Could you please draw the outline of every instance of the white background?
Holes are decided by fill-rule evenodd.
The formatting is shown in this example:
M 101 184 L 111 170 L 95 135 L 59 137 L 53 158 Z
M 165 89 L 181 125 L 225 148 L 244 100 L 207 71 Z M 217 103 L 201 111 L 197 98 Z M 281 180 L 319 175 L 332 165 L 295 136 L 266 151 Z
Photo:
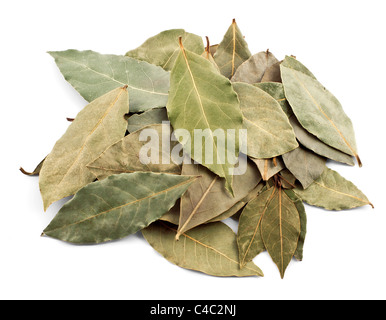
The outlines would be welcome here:
M 144 1 L 72 1 L 19 1 L 1 1 L 0 8 L 0 91 L 1 140 L 0 273 L 0 298 L 5 299 L 385 299 L 386 273 L 385 151 L 386 101 L 385 59 L 386 1 L 353 1 L 240 1 Z M 92 246 L 75 246 L 39 235 L 65 202 L 57 203 L 44 212 L 38 186 L 38 178 L 24 176 L 18 170 L 20 166 L 30 171 L 49 152 L 68 126 L 65 117 L 75 117 L 86 103 L 62 77 L 53 60 L 46 52 L 65 49 L 93 50 L 103 53 L 123 54 L 139 45 L 149 37 L 167 29 L 180 28 L 202 36 L 209 36 L 212 44 L 220 42 L 232 19 L 236 18 L 253 54 L 268 49 L 280 59 L 291 53 L 307 66 L 328 89 L 336 95 L 354 124 L 363 168 L 329 164 L 361 189 L 375 205 L 374 211 L 369 206 L 349 211 L 333 212 L 307 206 L 308 232 L 304 249 L 304 262 L 291 262 L 283 281 L 267 253 L 262 254 L 253 261 L 266 273 L 264 278 L 218 278 L 182 269 L 168 262 L 148 245 L 139 233 L 121 241 Z

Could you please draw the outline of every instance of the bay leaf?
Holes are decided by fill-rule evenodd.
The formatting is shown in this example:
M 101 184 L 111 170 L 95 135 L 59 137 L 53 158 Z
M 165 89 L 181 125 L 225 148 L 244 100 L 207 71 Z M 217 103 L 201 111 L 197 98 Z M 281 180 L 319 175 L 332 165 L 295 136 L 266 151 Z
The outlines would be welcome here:
M 307 217 L 304 205 L 303 206 L 303 201 L 291 190 L 283 190 L 286 194 L 291 200 L 295 205 L 298 211 L 300 220 L 300 229 L 301 229 L 298 242 L 297 248 L 295 252 L 294 256 L 298 261 L 302 261 L 303 259 L 303 251 L 307 230 Z
M 253 85 L 263 90 L 269 94 L 279 103 L 287 117 L 291 117 L 293 114 L 292 110 L 285 96 L 284 88 L 282 84 L 277 82 L 261 82 L 263 83 L 259 83 L 253 84 Z
M 233 216 L 237 214 L 245 205 L 259 194 L 262 190 L 264 186 L 264 184 L 263 183 L 259 183 L 252 191 L 250 191 L 246 197 L 239 201 L 229 209 L 224 212 L 218 216 L 208 221 L 208 223 L 212 222 L 221 221 Z
M 235 81 L 232 85 L 238 96 L 240 101 L 240 106 L 244 120 L 244 128 L 247 129 L 247 155 L 254 158 L 272 158 L 288 152 L 298 147 L 295 135 L 287 117 L 278 102 L 270 95 L 264 91 L 252 85 Z
M 175 131 L 183 130 L 190 134 L 188 139 L 182 143 L 185 151 L 191 158 L 205 166 L 219 176 L 226 179 L 226 189 L 232 193 L 232 173 L 234 165 L 228 155 L 229 145 L 234 146 L 234 156 L 237 160 L 239 149 L 239 131 L 242 127 L 243 118 L 239 105 L 239 101 L 229 80 L 219 74 L 211 62 L 202 57 L 183 48 L 181 43 L 181 49 L 171 73 L 171 81 L 169 98 L 167 106 L 169 119 Z M 194 139 L 197 130 L 201 132 L 205 139 L 205 148 L 202 147 L 202 139 Z M 228 128 L 235 131 L 234 137 L 228 135 Z M 212 149 L 213 153 L 207 152 L 208 144 Z M 216 130 L 221 132 L 215 138 Z M 209 154 L 207 160 L 205 153 Z
M 354 131 L 351 121 L 344 111 L 338 100 L 321 84 L 314 78 L 307 74 L 292 67 L 295 59 L 287 56 L 280 67 L 286 97 L 297 119 L 300 123 L 307 131 L 316 136 L 325 143 L 343 152 L 356 157 L 359 166 L 361 166 L 361 162 L 357 153 L 357 150 Z M 304 67 L 299 70 L 309 70 Z M 296 62 L 297 67 L 301 62 Z
M 351 182 L 342 177 L 339 173 L 326 167 L 321 176 L 305 190 L 298 188 L 294 189 L 294 192 L 305 202 L 312 205 L 324 208 L 328 210 L 343 210 L 369 205 L 374 207 L 365 195 Z
M 273 186 L 273 193 L 262 218 L 261 225 L 261 235 L 265 247 L 274 262 L 277 266 L 280 272 L 281 278 L 283 278 L 287 267 L 295 253 L 298 246 L 298 242 L 301 230 L 299 214 L 297 208 L 281 187 Z
M 189 33 L 182 29 L 170 29 L 162 32 L 146 40 L 142 45 L 135 49 L 127 52 L 126 56 L 140 60 L 146 61 L 149 63 L 159 66 L 168 71 L 172 69 L 179 52 L 179 37 L 182 37 L 182 41 L 185 48 L 200 55 L 204 50 L 203 42 L 201 37 L 195 34 Z
M 160 220 L 168 222 L 177 226 L 178 226 L 179 222 L 180 212 L 180 199 L 178 199 L 173 207 L 158 220 Z
M 230 79 L 235 73 L 237 69 L 242 63 L 250 58 L 251 54 L 248 48 L 248 46 L 234 18 L 231 25 L 228 29 L 223 39 L 220 43 L 214 55 L 214 59 L 220 70 L 221 74 Z
M 146 126 L 156 124 L 162 124 L 163 121 L 168 121 L 168 119 L 167 112 L 165 107 L 161 108 L 157 108 L 151 109 L 139 114 L 134 114 L 127 120 L 128 122 L 127 130 L 131 133 L 140 129 L 141 129 Z
M 243 82 L 251 84 L 257 83 L 261 82 L 267 70 L 275 64 L 279 62 L 273 54 L 267 50 L 268 51 L 258 53 L 253 55 L 239 66 L 231 79 L 234 82 Z
M 287 169 L 299 180 L 305 190 L 307 188 L 317 179 L 318 179 L 323 172 L 326 166 L 326 159 L 300 146 L 297 148 L 281 156 Z
M 183 164 L 182 169 L 182 175 L 188 175 L 201 176 L 191 186 L 181 199 L 181 209 L 179 225 L 177 236 L 199 225 L 207 222 L 223 213 L 232 207 L 238 202 L 245 198 L 259 183 L 261 179 L 259 172 L 254 164 L 248 160 L 246 172 L 242 175 L 235 175 L 233 178 L 234 196 L 232 196 L 225 190 L 225 181 L 200 164 Z
M 163 107 L 167 104 L 170 78 L 170 74 L 160 67 L 125 56 L 102 54 L 92 51 L 86 51 L 68 50 L 66 51 L 49 52 L 54 59 L 64 77 L 80 94 L 84 98 L 89 102 L 116 88 L 127 85 L 130 99 L 130 112 L 138 112 L 147 110 L 156 107 Z
M 21 166 L 19 170 L 24 174 L 30 176 L 35 176 L 39 175 L 44 162 L 46 158 L 44 158 L 36 167 L 32 172 L 29 172 L 25 170 Z
M 178 198 L 185 192 L 196 177 L 140 172 L 114 175 L 102 181 L 92 183 L 83 188 L 75 195 L 73 199 L 66 203 L 43 232 L 47 236 L 73 243 L 85 244 L 98 243 L 120 239 L 136 232 L 146 227 L 151 223 L 157 220 L 173 206 Z
M 237 241 L 239 252 L 239 256 L 240 266 L 242 267 L 256 257 L 259 253 L 263 252 L 265 248 L 261 234 L 261 222 L 270 202 L 274 196 L 275 188 L 271 187 L 260 194 L 249 202 L 245 207 L 240 215 L 237 236 Z
M 44 204 L 45 211 L 53 202 L 74 194 L 80 189 L 89 183 L 94 181 L 95 177 L 86 167 L 87 164 L 98 156 L 110 145 L 120 139 L 125 135 L 127 124 L 124 116 L 129 110 L 128 92 L 126 87 L 122 87 L 113 90 L 90 103 L 84 109 L 80 111 L 76 118 L 70 125 L 65 133 L 56 143 L 53 149 L 45 160 L 40 173 L 39 181 L 39 185 Z
M 316 153 L 322 156 L 338 162 L 344 163 L 350 165 L 354 165 L 353 157 L 326 144 L 310 133 L 302 127 L 294 115 L 289 118 L 289 119 L 295 133 L 296 137 L 302 145 Z
M 164 142 L 170 143 L 170 150 L 178 143 L 171 140 L 170 135 L 171 129 L 168 124 L 159 124 L 155 125 L 150 125 L 145 127 L 126 136 L 110 146 L 91 162 L 87 164 L 87 167 L 99 181 L 111 175 L 122 173 L 130 173 L 138 171 L 177 174 L 181 174 L 181 166 L 172 161 L 170 151 L 163 147 Z M 145 131 L 143 130 L 150 130 L 152 135 L 156 136 L 158 140 L 155 146 L 158 151 L 154 156 L 157 161 L 147 163 L 140 158 L 141 150 L 149 141 L 141 141 L 140 137 Z M 166 142 L 162 140 L 166 138 Z
M 280 65 L 282 61 L 279 61 L 268 67 L 264 74 L 263 78 L 261 80 L 262 83 L 267 82 L 271 82 L 280 83 L 282 82 L 280 69 Z
M 260 159 L 250 158 L 256 165 L 257 166 L 264 181 L 267 181 L 273 176 L 285 168 L 285 166 L 283 160 L 279 157 L 277 158 L 276 159 L 276 166 L 274 163 L 273 159 Z
M 142 230 L 142 234 L 151 246 L 173 264 L 186 269 L 194 270 L 215 276 L 228 277 L 263 276 L 262 271 L 252 262 L 248 263 L 242 270 L 239 266 L 236 236 L 232 229 L 222 222 L 217 222 L 199 226 L 181 235 L 181 241 L 175 241 L 177 230 L 173 225 L 162 222 L 157 222 Z

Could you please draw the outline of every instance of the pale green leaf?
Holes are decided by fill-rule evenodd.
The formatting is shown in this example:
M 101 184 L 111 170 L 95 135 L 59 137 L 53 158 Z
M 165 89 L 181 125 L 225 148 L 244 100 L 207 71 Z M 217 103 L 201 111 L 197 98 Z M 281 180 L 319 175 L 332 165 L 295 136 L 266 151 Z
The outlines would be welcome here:
M 169 73 L 160 67 L 128 57 L 123 56 L 102 54 L 92 51 L 88 51 L 66 50 L 68 51 L 49 52 L 54 59 L 65 79 L 89 102 L 116 88 L 127 85 L 130 99 L 130 112 L 138 112 L 147 110 L 156 107 L 163 107 L 167 104 L 170 77 Z
M 211 62 L 200 56 L 185 49 L 182 46 L 171 74 L 170 96 L 167 106 L 169 119 L 175 131 L 184 129 L 189 135 L 186 140 L 182 142 L 185 151 L 191 158 L 205 166 L 217 175 L 226 179 L 226 188 L 232 193 L 232 176 L 234 165 L 228 157 L 228 145 L 234 146 L 234 156 L 238 158 L 239 148 L 239 131 L 242 127 L 243 120 L 237 96 L 229 80 L 219 74 Z M 205 142 L 194 138 L 199 129 L 205 138 Z M 233 138 L 226 133 L 228 129 L 236 130 Z M 212 153 L 202 146 L 206 144 L 212 148 Z M 220 130 L 220 134 L 215 138 L 216 129 Z
M 270 95 L 264 91 L 252 85 L 244 83 L 236 82 L 232 85 L 238 95 L 240 102 L 240 107 L 243 114 L 244 121 L 243 125 L 247 130 L 247 155 L 254 158 L 272 158 L 288 152 L 298 147 L 295 135 L 287 117 L 278 102 Z
M 233 20 L 232 24 L 228 29 L 223 39 L 217 48 L 214 55 L 214 59 L 220 70 L 221 74 L 228 78 L 232 78 L 235 73 L 237 69 L 242 63 L 250 58 L 251 54 L 248 48 L 248 46 L 235 20 Z
M 65 204 L 44 231 L 45 235 L 68 242 L 85 244 L 92 243 L 98 243 L 120 239 L 136 232 L 146 227 L 151 223 L 157 220 L 173 206 L 178 198 L 185 192 L 196 177 L 151 173 L 138 172 L 113 175 L 102 181 L 91 183 L 79 191 L 72 200 Z
M 359 165 L 361 165 L 357 152 L 354 130 L 351 121 L 344 111 L 338 100 L 321 84 L 313 77 L 306 73 L 306 68 L 298 68 L 301 63 L 290 57 L 286 57 L 281 66 L 281 73 L 286 97 L 293 110 L 295 115 L 301 126 L 327 144 L 343 152 L 356 157 Z M 296 69 L 292 66 L 296 64 Z
M 323 172 L 326 166 L 326 159 L 300 146 L 292 151 L 282 155 L 282 158 L 287 169 L 299 180 L 303 187 L 305 189 L 313 183 L 317 179 L 318 179 Z
M 329 168 L 326 168 L 319 178 L 305 190 L 298 188 L 294 189 L 295 193 L 305 202 L 312 205 L 324 208 L 328 210 L 341 210 L 354 208 L 368 205 L 373 206 L 366 196 L 351 182 L 342 177 L 339 173 Z
M 284 274 L 287 267 L 295 253 L 298 246 L 298 242 L 301 231 L 300 218 L 297 208 L 291 199 L 287 195 L 281 187 L 274 186 L 270 189 L 273 193 L 261 221 L 261 235 L 266 249 L 279 270 L 282 278 L 284 277 Z
M 125 55 L 137 59 L 142 60 L 155 65 L 160 66 L 164 69 L 170 71 L 172 68 L 179 52 L 179 37 L 182 37 L 182 41 L 185 48 L 197 54 L 202 54 L 204 50 L 203 42 L 201 37 L 191 33 L 189 33 L 182 29 L 170 29 L 162 32 L 146 40 L 142 45 L 135 49 L 127 52 Z
M 173 226 L 164 222 L 157 222 L 152 224 L 147 228 L 141 231 L 142 233 L 151 246 L 165 257 L 169 261 L 174 264 L 183 268 L 202 272 L 213 276 L 228 277 L 263 276 L 262 271 L 252 262 L 248 263 L 244 268 L 240 269 L 238 258 L 238 253 L 235 233 L 224 223 L 218 222 L 202 225 L 187 232 L 182 234 L 179 241 L 175 240 L 177 229 Z
M 93 173 L 98 180 L 102 180 L 111 175 L 122 173 L 130 173 L 138 171 L 147 172 L 153 172 L 179 174 L 181 173 L 181 166 L 175 163 L 171 158 L 170 151 L 163 147 L 163 143 L 169 143 L 171 150 L 178 143 L 171 140 L 170 135 L 171 129 L 169 125 L 165 124 L 147 126 L 126 136 L 110 146 L 94 160 L 87 164 L 87 168 Z M 145 147 L 151 141 L 140 141 L 141 134 L 145 134 L 144 138 L 147 138 L 146 129 L 150 132 L 152 139 L 156 138 L 154 142 L 154 158 L 146 159 L 142 158 L 141 154 L 142 150 L 149 150 Z
M 39 184 L 44 204 L 45 210 L 54 202 L 68 196 L 75 194 L 78 190 L 94 180 L 94 175 L 87 169 L 86 165 L 102 153 L 105 149 L 125 135 L 127 123 L 123 116 L 129 112 L 129 108 L 128 93 L 126 87 L 115 89 L 90 103 L 80 112 L 68 128 L 65 134 L 58 140 L 53 149 L 47 157 L 40 172 Z

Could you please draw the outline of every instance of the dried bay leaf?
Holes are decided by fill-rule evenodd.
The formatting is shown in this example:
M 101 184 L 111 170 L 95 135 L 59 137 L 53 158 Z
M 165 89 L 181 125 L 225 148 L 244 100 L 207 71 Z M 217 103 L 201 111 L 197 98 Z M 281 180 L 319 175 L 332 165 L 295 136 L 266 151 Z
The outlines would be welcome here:
M 264 187 L 264 183 L 259 183 L 253 190 L 249 192 L 249 193 L 246 197 L 239 201 L 229 209 L 218 216 L 208 221 L 208 223 L 212 222 L 221 221 L 234 216 L 250 201 L 254 198 L 261 192 Z
M 286 99 L 284 91 L 284 88 L 282 84 L 277 82 L 261 82 L 263 83 L 258 83 L 252 84 L 255 86 L 263 90 L 269 94 L 279 103 L 287 117 L 291 117 L 293 114 L 292 110 Z
M 91 162 L 87 164 L 87 168 L 93 173 L 98 180 L 102 180 L 111 175 L 122 173 L 130 173 L 138 171 L 147 172 L 153 172 L 177 174 L 181 174 L 181 166 L 173 162 L 169 151 L 162 147 L 162 139 L 166 139 L 169 141 L 171 149 L 178 143 L 171 140 L 170 135 L 171 129 L 169 125 L 165 124 L 159 124 L 157 125 L 150 125 L 145 127 L 126 136 L 109 147 L 95 159 Z M 141 141 L 140 137 L 143 131 L 148 129 L 152 131 L 152 134 L 157 132 L 158 142 L 157 146 L 159 152 L 154 156 L 158 161 L 155 163 L 151 161 L 146 164 L 139 158 L 141 152 L 141 148 L 149 142 L 145 141 Z M 168 161 L 162 161 L 166 159 Z
M 242 267 L 256 257 L 259 253 L 263 252 L 265 248 L 261 235 L 261 221 L 275 192 L 275 188 L 271 187 L 260 194 L 248 203 L 240 215 L 237 236 L 237 241 L 239 252 L 240 267 Z
M 248 161 L 246 172 L 242 175 L 234 175 L 233 180 L 234 196 L 232 196 L 225 190 L 225 181 L 200 164 L 183 164 L 181 175 L 188 175 L 201 176 L 191 186 L 181 199 L 181 209 L 179 225 L 177 236 L 199 225 L 207 222 L 225 212 L 247 196 L 259 183 L 261 179 L 259 172 L 256 167 L 252 162 Z
M 252 56 L 238 67 L 236 71 L 231 79 L 234 82 L 245 82 L 251 84 L 257 83 L 261 82 L 264 76 L 266 71 L 275 64 L 279 62 L 273 54 L 267 50 L 268 51 L 258 53 Z
M 240 269 L 238 258 L 238 253 L 235 233 L 225 224 L 221 222 L 217 222 L 199 226 L 181 235 L 180 241 L 176 241 L 175 238 L 177 231 L 175 227 L 164 222 L 155 222 L 145 229 L 141 230 L 144 237 L 153 248 L 164 256 L 167 260 L 176 265 L 183 268 L 199 271 L 211 275 L 225 277 L 263 276 L 262 271 L 252 262 L 248 263 L 244 268 Z
M 295 135 L 287 117 L 278 102 L 270 95 L 264 91 L 252 85 L 235 81 L 232 85 L 238 96 L 240 101 L 240 106 L 244 119 L 244 127 L 248 130 L 247 141 L 247 155 L 254 158 L 272 158 L 288 152 L 298 147 Z
M 267 181 L 276 174 L 285 168 L 285 166 L 283 160 L 279 157 L 277 158 L 276 159 L 276 166 L 275 164 L 273 160 L 274 159 L 258 159 L 250 158 L 256 165 L 257 166 L 264 181 Z
M 242 63 L 250 58 L 251 54 L 248 48 L 248 46 L 239 28 L 236 23 L 234 18 L 231 25 L 228 29 L 223 39 L 217 48 L 214 55 L 214 59 L 220 70 L 221 74 L 230 79 L 235 73 L 237 69 Z
M 304 205 L 303 206 L 303 201 L 291 190 L 283 190 L 286 194 L 293 202 L 297 209 L 299 214 L 300 222 L 300 229 L 301 229 L 298 242 L 297 248 L 295 252 L 294 256 L 297 260 L 302 261 L 303 259 L 303 249 L 306 235 L 307 231 L 307 217 Z
M 280 66 L 283 83 L 287 100 L 291 106 L 297 119 L 300 123 L 307 131 L 316 136 L 325 143 L 345 153 L 355 156 L 360 167 L 362 165 L 357 152 L 355 136 L 351 120 L 347 116 L 338 100 L 322 85 L 313 77 L 306 72 L 306 67 L 299 67 L 300 63 L 293 58 L 287 56 Z M 292 67 L 296 64 L 296 68 Z
M 297 148 L 281 156 L 287 169 L 299 180 L 305 190 L 307 188 L 317 179 L 318 179 L 323 172 L 326 166 L 326 159 L 300 146 Z
M 124 87 L 115 89 L 92 102 L 79 112 L 76 118 L 71 124 L 64 135 L 58 140 L 50 154 L 46 158 L 40 173 L 39 181 L 39 185 L 43 200 L 45 211 L 53 202 L 74 194 L 80 189 L 89 183 L 94 181 L 95 177 L 86 167 L 87 164 L 98 156 L 110 145 L 120 139 L 125 135 L 127 124 L 124 116 L 129 110 L 129 102 L 127 88 Z
M 110 176 L 105 180 L 92 183 L 83 188 L 66 204 L 62 208 L 43 232 L 45 235 L 68 242 L 81 244 L 98 243 L 120 239 L 136 232 L 146 227 L 151 223 L 157 220 L 165 213 L 172 208 L 176 201 L 189 187 L 196 177 L 153 173 L 138 172 Z
M 342 177 L 340 174 L 333 170 L 326 167 L 321 176 L 305 190 L 298 188 L 294 189 L 294 192 L 305 202 L 312 205 L 324 208 L 328 210 L 343 210 L 369 205 L 374 207 L 364 194 L 351 182 Z
M 271 82 L 280 83 L 282 82 L 280 69 L 280 65 L 282 61 L 279 61 L 268 67 L 264 74 L 263 78 L 261 80 L 262 83 L 267 82 Z
M 272 259 L 279 269 L 282 279 L 286 269 L 297 249 L 299 237 L 301 232 L 300 217 L 296 206 L 281 187 L 274 186 L 270 190 L 273 188 L 271 199 L 268 204 L 261 221 L 261 235 L 265 247 Z
M 316 153 L 320 155 L 335 161 L 347 164 L 352 166 L 355 164 L 352 156 L 342 152 L 326 144 L 310 133 L 302 127 L 294 115 L 289 118 L 289 119 L 295 133 L 296 137 L 302 145 Z
M 157 66 L 125 56 L 109 55 L 102 54 L 92 51 L 88 51 L 66 50 L 68 51 L 49 52 L 54 59 L 65 79 L 89 102 L 116 88 L 127 85 L 130 99 L 130 112 L 138 112 L 147 110 L 156 107 L 163 107 L 167 104 L 170 76 L 168 72 Z
M 188 141 L 182 142 L 184 149 L 192 159 L 208 168 L 218 176 L 226 179 L 226 189 L 232 193 L 232 171 L 234 166 L 227 156 L 227 145 L 235 146 L 235 157 L 238 158 L 239 148 L 239 131 L 242 127 L 243 118 L 239 105 L 239 101 L 229 80 L 219 74 L 211 62 L 202 57 L 183 48 L 181 43 L 181 49 L 171 73 L 171 81 L 169 98 L 167 106 L 169 119 L 175 131 L 179 129 L 187 130 L 189 134 Z M 213 156 L 209 153 L 209 159 L 205 159 L 205 153 L 202 147 L 202 141 L 198 141 L 196 147 L 194 136 L 196 130 L 201 130 L 205 139 L 205 143 L 209 142 L 213 151 Z M 235 140 L 231 141 L 226 133 L 229 128 L 235 130 Z M 215 140 L 214 133 L 216 129 L 224 130 L 223 137 L 217 136 Z M 221 161 L 221 156 L 226 156 L 225 161 Z
M 189 33 L 182 29 L 170 29 L 162 32 L 148 39 L 139 47 L 126 53 L 126 56 L 140 60 L 146 61 L 149 63 L 159 66 L 168 71 L 172 69 L 179 52 L 179 37 L 182 37 L 182 42 L 185 48 L 197 54 L 201 54 L 204 50 L 203 42 L 201 37 L 191 33 Z
M 141 129 L 146 126 L 156 124 L 160 124 L 164 121 L 168 121 L 167 111 L 165 107 L 161 108 L 157 108 L 151 109 L 139 114 L 134 114 L 127 120 L 128 122 L 127 130 L 131 133 L 140 129 Z

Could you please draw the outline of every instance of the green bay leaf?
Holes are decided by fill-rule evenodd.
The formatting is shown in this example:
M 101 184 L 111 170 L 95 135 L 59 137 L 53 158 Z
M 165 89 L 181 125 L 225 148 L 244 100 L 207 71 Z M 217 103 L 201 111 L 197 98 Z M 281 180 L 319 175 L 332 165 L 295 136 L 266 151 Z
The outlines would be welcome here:
M 157 220 L 170 209 L 188 188 L 196 177 L 152 173 L 148 172 L 138 172 L 130 174 L 126 173 L 111 176 L 104 180 L 92 183 L 83 188 L 75 195 L 73 199 L 66 203 L 43 232 L 45 235 L 68 242 L 81 244 L 98 243 L 120 239 L 136 232 L 146 227 L 151 223 Z
M 274 82 L 261 82 L 263 83 L 258 83 L 252 84 L 255 86 L 263 90 L 269 94 L 279 103 L 287 117 L 291 117 L 293 114 L 292 110 L 286 99 L 284 89 L 282 83 Z
M 311 150 L 317 154 L 335 161 L 347 164 L 352 166 L 355 164 L 352 156 L 349 155 L 326 144 L 310 133 L 302 127 L 294 115 L 292 115 L 289 119 L 295 133 L 296 137 L 302 145 L 306 147 L 307 149 Z
M 361 164 L 357 151 L 354 130 L 351 121 L 344 111 L 340 103 L 324 86 L 308 73 L 305 67 L 299 67 L 300 63 L 295 59 L 287 56 L 280 66 L 282 78 L 286 97 L 293 110 L 295 115 L 301 126 L 327 144 L 343 152 L 356 157 L 359 165 Z
M 298 188 L 294 189 L 294 192 L 305 202 L 312 205 L 324 208 L 328 210 L 344 210 L 368 205 L 373 206 L 366 196 L 351 182 L 342 177 L 339 173 L 326 167 L 321 176 L 305 190 Z
M 254 158 L 272 158 L 288 152 L 298 147 L 295 135 L 287 117 L 279 104 L 271 95 L 256 87 L 246 83 L 236 82 L 232 84 L 240 100 L 240 106 L 243 116 L 244 121 L 243 125 L 247 130 L 247 155 Z
M 287 153 L 282 155 L 282 158 L 286 167 L 296 178 L 302 185 L 305 190 L 310 185 L 317 179 L 318 179 L 323 172 L 326 166 L 326 159 L 300 146 L 299 147 Z
M 151 246 L 165 257 L 170 262 L 182 268 L 199 271 L 210 275 L 222 277 L 228 277 L 263 276 L 262 271 L 252 262 L 248 263 L 244 268 L 240 269 L 238 258 L 237 246 L 235 233 L 225 224 L 221 222 L 216 222 L 200 226 L 182 234 L 179 241 L 175 240 L 177 230 L 175 226 L 162 222 L 157 222 L 142 230 L 142 234 Z
M 45 210 L 54 202 L 68 196 L 75 194 L 78 190 L 94 180 L 94 175 L 87 169 L 86 165 L 102 153 L 105 149 L 125 135 L 127 123 L 123 116 L 129 112 L 129 106 L 128 93 L 126 87 L 115 89 L 99 98 L 95 100 L 80 111 L 65 133 L 56 143 L 53 149 L 45 160 L 40 172 L 39 181 L 39 185 L 44 204 Z
M 235 146 L 234 156 L 238 158 L 239 150 L 239 131 L 242 127 L 243 118 L 239 105 L 239 101 L 229 80 L 218 73 L 213 64 L 203 57 L 184 49 L 181 44 L 181 49 L 171 73 L 171 80 L 170 93 L 167 108 L 169 119 L 175 131 L 184 129 L 189 135 L 183 143 L 185 152 L 193 159 L 206 167 L 219 176 L 226 179 L 226 187 L 232 194 L 232 176 L 234 165 L 228 157 L 228 145 Z M 200 129 L 206 141 L 213 150 L 213 154 L 209 152 L 206 160 L 206 149 L 202 147 L 204 143 L 193 137 Z M 235 130 L 235 137 L 228 138 L 227 129 Z M 221 130 L 220 135 L 215 137 L 215 130 Z
M 54 59 L 64 77 L 80 94 L 84 98 L 89 102 L 116 88 L 127 85 L 130 99 L 130 112 L 138 112 L 147 110 L 156 107 L 163 107 L 167 104 L 170 77 L 169 73 L 160 67 L 128 57 L 108 54 L 102 54 L 92 51 L 86 51 L 69 50 L 65 51 L 49 52 Z
M 237 236 L 237 240 L 239 252 L 239 258 L 241 267 L 256 257 L 257 255 L 265 250 L 264 242 L 261 236 L 261 225 L 262 219 L 274 194 L 275 189 L 272 187 L 264 191 L 255 198 L 250 201 L 245 207 L 240 215 Z
M 301 229 L 298 242 L 297 248 L 295 252 L 294 256 L 297 260 L 302 261 L 303 257 L 303 251 L 307 230 L 307 217 L 304 205 L 303 206 L 303 201 L 297 196 L 293 190 L 284 190 L 284 191 L 289 198 L 294 204 L 296 207 L 299 214 L 300 222 L 300 229 Z
M 232 24 L 228 29 L 223 39 L 218 46 L 214 55 L 214 59 L 220 70 L 221 74 L 230 79 L 235 73 L 237 69 L 242 63 L 250 58 L 251 54 L 248 48 L 248 46 L 235 20 L 233 20 Z
M 271 199 L 262 218 L 261 225 L 261 235 L 266 249 L 279 270 L 282 278 L 283 278 L 286 269 L 297 249 L 299 237 L 301 232 L 300 219 L 298 211 L 294 203 L 287 195 L 281 187 L 273 187 L 273 194 Z
M 148 172 L 179 174 L 181 173 L 181 166 L 173 162 L 171 158 L 170 151 L 163 147 L 163 143 L 169 143 L 171 150 L 178 143 L 171 140 L 171 129 L 169 125 L 165 124 L 159 124 L 157 125 L 150 125 L 145 127 L 126 136 L 110 146 L 105 150 L 95 159 L 91 162 L 87 164 L 87 168 L 93 173 L 98 180 L 102 180 L 111 175 L 122 173 L 132 173 L 137 171 Z M 141 150 L 147 151 L 146 145 L 151 141 L 140 141 L 150 136 L 152 139 L 156 139 L 153 146 L 155 151 L 158 150 L 154 156 L 154 162 L 152 157 L 147 161 L 141 158 Z M 143 138 L 140 137 L 144 134 Z
M 159 66 L 168 71 L 172 69 L 179 52 L 179 37 L 182 37 L 182 41 L 185 48 L 197 54 L 202 54 L 204 50 L 203 42 L 201 37 L 191 33 L 189 33 L 182 29 L 170 29 L 162 32 L 146 40 L 142 45 L 135 49 L 127 52 L 126 56 L 145 61 L 152 64 Z

